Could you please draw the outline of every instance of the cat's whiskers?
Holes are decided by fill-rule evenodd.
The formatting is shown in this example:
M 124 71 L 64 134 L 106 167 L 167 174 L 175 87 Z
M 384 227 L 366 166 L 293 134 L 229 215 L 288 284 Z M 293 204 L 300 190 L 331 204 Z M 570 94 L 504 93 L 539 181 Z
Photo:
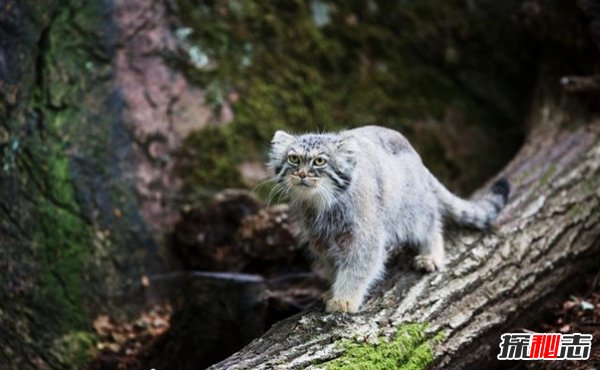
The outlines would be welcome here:
M 290 187 L 288 186 L 284 186 L 282 190 L 282 191 L 279 192 L 279 196 L 277 202 L 278 203 L 282 202 L 281 201 L 282 196 L 288 197 L 290 191 Z
M 276 183 L 271 190 L 268 197 L 267 202 L 267 207 L 270 207 L 272 201 L 274 200 L 275 196 L 280 195 L 278 202 L 281 198 L 281 195 L 282 191 L 286 190 L 286 185 L 282 183 Z
M 320 208 L 323 210 L 329 207 L 333 202 L 335 198 L 331 190 L 328 186 L 324 185 L 322 181 L 320 181 L 317 186 L 316 189 L 319 199 L 320 203 Z
M 267 184 L 270 183 L 274 182 L 276 180 L 272 177 L 268 177 L 262 180 L 253 187 L 250 191 L 251 193 L 255 193 L 255 192 L 258 188 Z

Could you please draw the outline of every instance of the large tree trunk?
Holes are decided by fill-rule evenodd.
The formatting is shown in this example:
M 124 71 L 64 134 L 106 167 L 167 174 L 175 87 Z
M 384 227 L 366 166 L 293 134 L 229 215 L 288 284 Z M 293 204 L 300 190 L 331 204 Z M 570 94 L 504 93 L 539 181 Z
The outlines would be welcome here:
M 515 320 L 539 312 L 539 301 L 572 285 L 584 271 L 599 267 L 600 256 L 600 122 L 596 119 L 576 123 L 572 113 L 583 109 L 575 100 L 557 91 L 558 79 L 545 67 L 530 119 L 530 133 L 524 147 L 501 174 L 511 180 L 514 190 L 494 232 L 450 231 L 446 237 L 450 263 L 445 271 L 424 275 L 411 271 L 403 255 L 390 265 L 386 283 L 367 303 L 360 314 L 326 314 L 318 307 L 278 323 L 262 337 L 255 340 L 239 352 L 209 369 L 287 369 L 339 367 L 353 369 L 364 369 L 379 362 L 380 368 L 424 368 L 433 363 L 433 368 L 456 369 L 490 368 L 499 349 L 500 334 L 515 324 Z
M 127 296 L 144 275 L 167 270 L 172 262 L 161 238 L 178 215 L 179 209 L 164 201 L 165 193 L 177 194 L 177 180 L 171 171 L 174 161 L 165 164 L 164 158 L 176 151 L 187 131 L 203 126 L 211 119 L 209 110 L 202 102 L 200 88 L 190 86 L 181 74 L 167 66 L 161 55 L 174 46 L 175 37 L 166 25 L 165 7 L 162 1 L 36 1 L 0 0 L 0 369 L 48 369 L 81 368 L 95 346 L 91 323 L 96 314 L 107 312 L 121 315 L 144 304 L 143 300 L 132 300 Z

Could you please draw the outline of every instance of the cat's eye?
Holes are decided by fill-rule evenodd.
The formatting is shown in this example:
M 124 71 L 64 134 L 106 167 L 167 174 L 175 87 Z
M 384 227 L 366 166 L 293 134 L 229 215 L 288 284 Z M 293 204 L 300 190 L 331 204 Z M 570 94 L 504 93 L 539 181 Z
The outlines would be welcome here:
M 298 164 L 299 162 L 299 157 L 296 155 L 289 155 L 288 158 L 288 162 L 292 164 Z
M 313 163 L 317 166 L 321 166 L 325 165 L 326 161 L 325 159 L 321 157 L 318 157 L 314 159 Z

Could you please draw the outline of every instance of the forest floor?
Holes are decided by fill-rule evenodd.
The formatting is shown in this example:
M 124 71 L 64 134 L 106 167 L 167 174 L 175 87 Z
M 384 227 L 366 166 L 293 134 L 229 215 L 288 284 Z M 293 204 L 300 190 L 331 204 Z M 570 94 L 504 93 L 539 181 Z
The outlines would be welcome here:
M 117 370 L 139 368 L 139 357 L 152 349 L 157 340 L 170 328 L 170 319 L 173 311 L 169 305 L 155 306 L 150 310 L 142 312 L 136 319 L 130 322 L 118 321 L 106 315 L 100 315 L 91 323 L 99 339 L 96 345 L 96 351 L 94 360 L 88 364 L 87 370 Z
M 532 322 L 530 326 L 514 328 L 513 332 L 529 332 L 552 333 L 575 333 L 592 334 L 593 338 L 590 356 L 587 361 L 520 361 L 516 362 L 508 361 L 501 369 L 520 370 L 591 370 L 600 369 L 600 271 L 587 275 L 582 280 L 582 285 L 571 293 L 565 298 L 553 298 L 545 302 L 542 317 L 538 322 Z

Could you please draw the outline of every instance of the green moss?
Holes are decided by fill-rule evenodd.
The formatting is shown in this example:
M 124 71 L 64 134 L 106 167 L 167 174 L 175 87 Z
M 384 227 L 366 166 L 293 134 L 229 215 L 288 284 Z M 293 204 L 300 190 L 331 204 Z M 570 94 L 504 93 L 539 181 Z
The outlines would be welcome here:
M 81 45 L 92 40 L 83 30 L 96 24 L 100 9 L 91 3 L 85 6 L 74 0 L 67 6 L 60 8 L 41 42 L 42 52 L 39 72 L 43 81 L 31 97 L 46 126 L 27 142 L 28 164 L 37 192 L 35 215 L 36 224 L 33 240 L 36 255 L 41 259 L 40 288 L 36 293 L 40 305 L 47 307 L 50 315 L 57 318 L 60 331 L 67 333 L 78 332 L 87 327 L 83 304 L 86 299 L 86 266 L 93 251 L 91 226 L 81 214 L 73 185 L 71 162 L 73 143 L 84 136 L 79 134 L 88 128 L 84 126 L 89 121 L 81 104 L 90 88 L 90 75 L 84 72 L 90 51 L 83 49 Z M 76 33 L 74 23 L 83 22 L 82 17 L 89 17 L 89 22 Z
M 379 344 L 360 343 L 352 340 L 343 340 L 340 345 L 346 350 L 342 356 L 327 363 L 326 368 L 332 370 L 422 370 L 433 362 L 433 345 L 443 339 L 443 333 L 439 333 L 432 337 L 425 334 L 427 324 L 404 324 L 399 327 L 393 339 L 379 338 Z
M 48 183 L 51 187 L 46 195 L 39 199 L 37 213 L 38 224 L 33 239 L 35 245 L 39 255 L 43 256 L 44 265 L 44 272 L 40 278 L 43 284 L 38 293 L 40 301 L 49 306 L 53 313 L 62 317 L 62 326 L 68 330 L 85 327 L 83 307 L 84 293 L 87 289 L 83 280 L 85 276 L 86 262 L 90 255 L 92 237 L 89 225 L 85 223 L 79 215 L 68 173 L 67 158 L 54 158 L 49 173 Z
M 540 185 L 546 185 L 547 183 L 552 177 L 555 173 L 557 169 L 555 164 L 550 164 L 540 179 L 539 182 Z
M 236 167 L 239 162 L 240 153 L 236 149 L 235 136 L 228 134 L 228 127 L 210 127 L 200 131 L 196 131 L 188 136 L 183 143 L 183 149 L 179 155 L 179 170 L 184 181 L 195 184 L 201 184 L 205 188 L 235 187 L 241 185 L 240 177 Z
M 511 177 L 511 182 L 515 185 L 523 184 L 524 183 L 528 180 L 529 180 L 531 176 L 536 172 L 534 171 L 530 169 L 530 170 L 523 171 L 523 172 L 516 176 Z
M 62 362 L 70 365 L 71 368 L 76 369 L 83 368 L 85 364 L 93 358 L 96 351 L 95 347 L 96 341 L 96 337 L 88 332 L 72 332 L 57 339 L 54 344 L 52 350 L 57 358 Z
M 580 215 L 584 209 L 580 204 L 576 203 L 577 204 L 573 204 L 568 211 L 568 215 L 571 217 L 574 217 Z
M 225 157 L 219 165 L 226 178 L 221 181 L 214 177 L 214 165 L 205 166 L 204 145 L 210 150 L 214 145 L 211 141 L 190 140 L 199 155 L 188 159 L 198 168 L 196 177 L 188 178 L 188 185 L 199 187 L 228 185 L 240 159 L 264 161 L 266 148 L 275 129 L 296 131 L 335 130 L 369 124 L 379 124 L 402 130 L 415 144 L 427 163 L 446 180 L 454 180 L 459 185 L 468 184 L 472 187 L 495 171 L 518 148 L 520 131 L 513 128 L 521 123 L 525 98 L 533 82 L 532 61 L 523 36 L 512 22 L 509 8 L 490 17 L 483 2 L 481 8 L 460 0 L 432 0 L 413 2 L 370 1 L 368 6 L 361 1 L 318 0 L 328 12 L 329 23 L 318 26 L 309 0 L 248 2 L 238 1 L 220 1 L 201 3 L 191 0 L 177 0 L 178 16 L 193 32 L 182 35 L 208 62 L 195 68 L 186 60 L 173 60 L 191 79 L 206 89 L 209 102 L 217 112 L 223 103 L 233 104 L 235 119 L 223 133 L 229 146 L 220 154 Z M 457 149 L 457 143 L 444 139 L 454 133 L 461 147 L 478 148 L 472 152 Z M 482 145 L 480 136 L 504 134 Z M 440 157 L 439 148 L 451 154 Z M 421 124 L 433 120 L 439 125 Z M 231 92 L 239 98 L 230 101 Z
M 27 215 L 33 223 L 31 236 L 32 252 L 36 260 L 36 286 L 31 305 L 45 314 L 44 333 L 38 334 L 37 343 L 56 358 L 48 357 L 51 362 L 58 361 L 61 368 L 82 368 L 85 361 L 89 359 L 93 345 L 88 308 L 91 301 L 98 298 L 92 296 L 92 273 L 89 269 L 94 257 L 94 230 L 89 220 L 83 215 L 74 185 L 73 157 L 84 158 L 97 146 L 102 147 L 104 136 L 99 131 L 103 126 L 103 116 L 93 116 L 94 106 L 98 108 L 98 94 L 101 84 L 92 85 L 105 72 L 99 67 L 93 74 L 85 67 L 90 60 L 102 55 L 103 49 L 97 43 L 96 37 L 101 26 L 103 10 L 98 3 L 72 0 L 50 13 L 52 20 L 41 37 L 37 65 L 38 81 L 31 95 L 30 105 L 42 125 L 24 140 L 24 156 L 20 159 L 22 168 L 27 168 L 29 192 L 34 206 Z M 101 161 L 104 155 L 100 151 L 97 157 Z

